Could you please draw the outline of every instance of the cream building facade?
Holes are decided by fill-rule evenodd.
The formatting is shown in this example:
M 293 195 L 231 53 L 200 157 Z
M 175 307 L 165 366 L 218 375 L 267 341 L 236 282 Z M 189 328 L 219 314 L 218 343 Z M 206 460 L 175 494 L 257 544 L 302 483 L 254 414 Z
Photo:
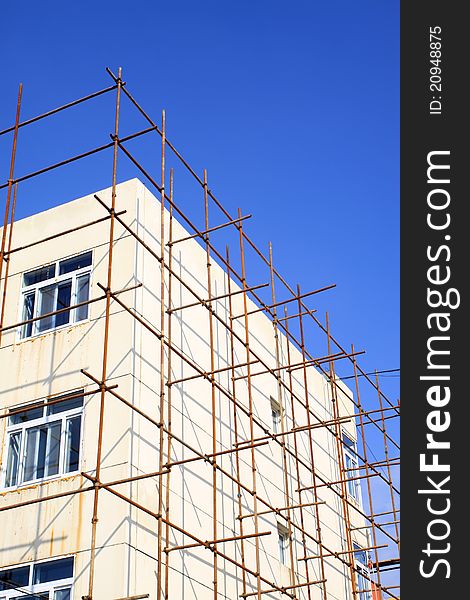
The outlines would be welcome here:
M 131 503 L 102 488 L 99 492 L 95 542 L 92 538 L 94 491 L 90 478 L 96 475 L 101 399 L 98 386 L 84 371 L 101 382 L 108 256 L 109 218 L 93 194 L 15 222 L 13 247 L 23 249 L 11 254 L 0 357 L 1 446 L 0 535 L 0 600 L 20 598 L 80 599 L 89 595 L 90 565 L 93 561 L 93 599 L 102 600 L 141 597 L 174 599 L 195 600 L 214 598 L 214 551 L 201 545 L 177 549 L 195 542 L 183 530 L 204 541 L 214 540 L 214 486 L 216 515 L 217 555 L 217 596 L 222 599 L 256 597 L 261 586 L 262 598 L 304 598 L 352 600 L 350 568 L 332 552 L 347 560 L 347 534 L 356 546 L 356 578 L 367 572 L 365 548 L 371 547 L 361 514 L 361 490 L 354 477 L 356 432 L 353 418 L 341 423 L 351 534 L 346 531 L 344 505 L 335 482 L 342 481 L 336 438 L 327 427 L 308 428 L 307 413 L 287 389 L 288 379 L 295 397 L 306 399 L 319 421 L 330 422 L 334 419 L 331 386 L 326 377 L 313 368 L 305 369 L 280 371 L 283 384 L 257 364 L 250 365 L 251 390 L 248 385 L 244 318 L 232 319 L 235 340 L 223 323 L 245 311 L 240 287 L 215 260 L 211 258 L 211 295 L 220 298 L 212 303 L 213 356 L 209 344 L 209 311 L 201 304 L 175 311 L 194 302 L 194 296 L 179 280 L 184 280 L 203 298 L 208 298 L 207 259 L 205 245 L 192 238 L 172 246 L 171 308 L 171 336 L 174 351 L 165 346 L 165 416 L 171 395 L 171 455 L 160 427 L 160 298 L 160 203 L 138 179 L 117 185 L 116 211 L 125 211 L 120 218 L 146 243 L 146 248 L 125 228 L 116 222 L 112 288 L 134 315 L 113 299 L 111 303 L 106 383 L 113 391 L 105 393 L 100 465 L 100 482 L 135 479 L 113 487 Z M 274 369 L 276 365 L 276 328 L 262 310 L 249 315 L 249 347 Z M 302 363 L 302 353 L 277 331 L 280 364 Z M 347 388 L 338 381 L 338 410 L 344 416 L 355 413 Z M 299 504 L 299 488 L 312 486 L 312 448 L 315 465 L 318 505 L 311 489 L 300 492 L 305 508 L 284 509 Z M 144 476 L 159 471 L 161 439 L 165 440 L 164 464 L 171 463 L 170 475 Z M 217 386 L 197 373 L 190 362 L 209 372 L 214 359 Z M 191 234 L 173 217 L 171 234 L 174 241 Z M 158 530 L 159 494 L 163 488 L 163 523 L 160 543 Z M 60 237 L 53 237 L 65 228 L 74 228 L 91 221 L 98 222 Z M 256 431 L 252 440 L 250 430 L 250 392 Z M 215 421 L 216 470 L 205 456 L 213 453 Z M 96 193 L 109 206 L 111 189 Z M 165 240 L 169 238 L 170 214 L 165 210 Z M 293 435 L 281 435 L 297 427 L 294 461 Z M 306 585 L 305 553 L 308 559 L 310 585 Z M 248 313 L 259 308 L 248 298 Z M 371 598 L 370 592 L 359 592 L 360 600 Z M 235 392 L 238 412 L 228 396 Z M 255 479 L 257 492 L 256 507 L 252 486 Z M 285 510 L 268 511 L 267 504 Z M 317 545 L 319 526 L 323 546 Z

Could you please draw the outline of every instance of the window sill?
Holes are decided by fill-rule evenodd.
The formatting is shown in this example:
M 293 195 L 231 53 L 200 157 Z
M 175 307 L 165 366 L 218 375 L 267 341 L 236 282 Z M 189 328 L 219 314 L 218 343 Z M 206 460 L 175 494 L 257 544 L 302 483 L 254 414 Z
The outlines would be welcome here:
M 40 486 L 50 483 L 63 480 L 67 480 L 75 477 L 81 473 L 80 469 L 75 471 L 66 473 L 42 478 L 22 483 L 15 486 L 5 487 L 0 488 L 0 494 L 5 494 L 11 492 L 18 492 L 29 489 L 34 489 Z
M 52 329 L 42 332 L 23 338 L 17 338 L 16 343 L 17 345 L 21 344 L 25 342 L 31 342 L 58 332 L 62 332 L 65 330 L 70 330 L 82 325 L 89 324 L 92 320 L 89 318 L 73 323 L 68 323 Z
M 362 508 L 362 502 L 358 499 L 348 493 L 347 495 L 347 499 L 351 502 L 355 504 L 357 507 Z

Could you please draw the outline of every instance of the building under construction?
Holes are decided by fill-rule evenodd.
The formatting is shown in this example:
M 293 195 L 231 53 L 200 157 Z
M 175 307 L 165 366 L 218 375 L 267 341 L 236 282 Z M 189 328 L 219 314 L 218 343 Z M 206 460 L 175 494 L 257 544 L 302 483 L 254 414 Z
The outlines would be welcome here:
M 382 391 L 379 375 L 367 373 L 360 365 L 361 350 L 343 346 L 331 330 L 328 315 L 320 316 L 313 307 L 316 295 L 327 293 L 333 285 L 306 291 L 291 286 L 273 264 L 272 247 L 262 253 L 246 233 L 249 214 L 230 214 L 210 189 L 206 171 L 198 175 L 168 139 L 164 117 L 155 119 L 139 104 L 120 75 L 109 71 L 111 86 L 28 120 L 21 120 L 21 86 L 15 123 L 0 134 L 12 137 L 10 171 L 2 186 L 6 212 L 1 232 L 0 289 L 1 450 L 0 559 L 0 600 L 48 598 L 52 600 L 221 599 L 375 600 L 398 597 L 399 531 L 398 445 L 393 436 L 400 407 Z M 35 171 L 16 175 L 15 159 L 23 128 L 106 94 L 115 94 L 114 131 L 109 142 Z M 15 222 L 23 182 L 108 150 L 111 155 L 108 187 Z M 129 142 L 151 137 L 162 164 L 155 174 L 129 148 Z M 179 197 L 176 164 L 190 176 L 199 206 L 196 220 Z M 145 127 L 126 136 L 120 134 L 121 104 L 125 101 L 139 114 Z M 118 183 L 118 159 L 131 162 L 138 177 Z M 335 374 L 339 362 L 351 366 L 348 381 Z M 255 259 L 264 280 L 252 281 L 249 270 Z M 306 347 L 313 329 L 319 340 L 313 347 Z

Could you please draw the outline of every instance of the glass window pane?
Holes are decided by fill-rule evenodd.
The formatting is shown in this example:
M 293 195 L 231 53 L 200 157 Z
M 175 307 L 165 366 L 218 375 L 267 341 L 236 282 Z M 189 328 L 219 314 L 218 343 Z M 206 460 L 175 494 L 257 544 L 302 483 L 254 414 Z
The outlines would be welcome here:
M 50 415 L 55 414 L 73 409 L 78 408 L 83 406 L 83 396 L 72 398 L 47 407 L 47 414 Z M 57 400 L 59 397 L 55 398 L 52 398 L 52 400 Z M 68 396 L 62 396 L 65 398 Z
M 354 553 L 355 559 L 360 563 L 365 566 L 368 564 L 367 552 L 361 548 L 358 544 L 354 543 L 353 542 Z
M 283 537 L 280 533 L 278 536 L 279 549 L 280 561 L 282 563 L 284 563 L 284 542 Z
M 10 436 L 8 452 L 6 475 L 6 479 L 5 484 L 8 487 L 12 486 L 17 485 L 18 481 L 19 457 L 21 441 L 21 432 L 16 432 Z
M 357 499 L 357 493 L 356 482 L 355 480 L 353 481 L 349 481 L 348 484 L 348 491 L 351 497 Z
M 76 304 L 87 301 L 89 298 L 89 288 L 90 276 L 91 275 L 87 274 L 77 278 L 77 291 L 76 298 L 77 296 Z M 76 309 L 76 316 L 75 320 L 80 321 L 88 318 L 88 309 L 89 305 L 83 305 Z
M 356 469 L 358 465 L 358 460 L 356 454 L 356 446 L 355 441 L 345 434 L 343 433 L 342 439 L 345 445 L 344 450 L 346 476 L 349 480 L 347 483 L 348 494 L 355 499 L 358 499 L 358 485 L 356 477 L 358 476 Z
M 28 481 L 39 478 L 44 477 L 46 466 L 47 440 L 48 442 L 49 425 L 37 428 L 33 428 L 27 431 L 26 450 L 25 462 L 24 481 Z
M 57 310 L 69 307 L 71 303 L 71 291 L 72 285 L 71 281 L 67 281 L 69 282 L 62 283 L 58 286 L 56 310 Z M 56 319 L 55 326 L 58 327 L 67 323 L 70 321 L 70 311 L 65 311 L 56 315 Z
M 80 444 L 81 420 L 81 415 L 67 420 L 67 434 L 66 457 L 65 472 L 70 472 L 78 470 L 79 466 Z
M 25 460 L 24 473 L 23 481 L 29 481 L 36 478 L 36 456 L 39 433 L 39 429 L 35 428 L 27 431 L 26 446 Z
M 55 275 L 55 269 L 56 265 L 54 264 L 39 268 L 24 274 L 23 281 L 23 285 L 26 286 L 33 285 L 54 277 Z
M 38 478 L 44 477 L 45 473 L 46 463 L 47 441 L 48 435 L 48 427 L 41 427 L 38 434 L 39 436 L 39 443 L 37 459 L 37 467 L 35 477 Z
M 37 584 L 70 578 L 73 576 L 73 557 L 46 562 L 34 565 L 33 578 L 33 584 Z
M 44 591 L 42 592 L 37 592 L 33 594 L 24 594 L 20 596 L 16 596 L 10 600 L 48 600 L 49 598 L 49 593 L 48 591 Z
M 24 566 L 22 567 L 12 568 L 0 571 L 0 591 L 5 591 L 21 586 L 27 586 L 29 582 L 29 566 Z
M 39 305 L 38 316 L 39 316 L 55 311 L 55 302 L 56 286 L 48 286 L 37 291 L 39 296 L 38 301 Z M 37 321 L 37 330 L 40 332 L 45 331 L 54 327 L 54 316 L 50 316 Z
M 41 418 L 44 410 L 42 406 L 37 408 L 31 408 L 20 413 L 14 414 L 9 417 L 9 425 L 15 425 L 36 419 Z
M 59 275 L 65 274 L 74 271 L 91 265 L 92 261 L 92 252 L 90 251 L 85 253 L 78 256 L 67 259 L 60 262 L 59 267 Z
M 32 293 L 25 294 L 23 303 L 22 322 L 33 318 L 34 316 L 35 296 L 35 292 L 30 292 Z M 32 336 L 33 323 L 28 323 L 23 325 L 21 337 L 23 338 Z
M 367 570 L 360 569 L 358 573 L 358 580 L 359 600 L 369 600 L 371 597 L 371 584 L 369 580 L 365 575 L 367 574 Z
M 61 420 L 52 424 L 48 427 L 49 443 L 49 449 L 46 458 L 46 476 L 56 475 L 59 471 L 60 446 L 61 442 L 61 426 L 62 428 Z
M 289 539 L 289 535 L 288 531 L 285 531 L 283 527 L 278 524 L 278 537 L 279 555 L 279 559 L 282 564 L 287 565 L 288 563 L 288 553 L 290 541 Z
M 61 421 L 31 429 L 27 431 L 27 436 L 24 481 L 28 481 L 46 476 L 58 474 L 59 470 L 59 464 L 61 433 Z
M 70 600 L 71 596 L 71 588 L 62 588 L 64 589 L 56 590 L 54 593 L 54 600 Z
M 357 472 L 354 470 L 349 470 L 356 468 L 356 463 L 348 453 L 346 453 L 345 459 L 345 466 L 347 470 L 346 472 L 346 476 L 349 481 L 347 482 L 348 492 L 352 497 L 356 498 L 356 480 L 354 479 L 357 475 Z
M 274 433 L 278 433 L 279 431 L 279 427 L 281 420 L 281 416 L 279 411 L 272 408 L 273 431 Z
M 356 558 L 362 565 L 366 566 L 368 561 L 367 560 L 366 552 L 365 551 L 361 551 L 356 553 L 355 552 Z

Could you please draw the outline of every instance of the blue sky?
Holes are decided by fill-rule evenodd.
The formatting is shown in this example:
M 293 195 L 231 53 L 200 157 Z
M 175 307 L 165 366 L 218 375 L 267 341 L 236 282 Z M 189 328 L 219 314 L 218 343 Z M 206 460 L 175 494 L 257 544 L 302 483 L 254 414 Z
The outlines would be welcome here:
M 246 230 L 262 249 L 272 240 L 276 265 L 293 286 L 299 281 L 304 292 L 336 282 L 338 288 L 309 300 L 323 321 L 326 308 L 330 311 L 333 331 L 346 347 L 368 350 L 360 362 L 367 370 L 399 367 L 399 231 L 399 3 L 369 1 L 226 2 L 202 0 L 198 2 L 65 2 L 30 3 L 26 8 L 11 2 L 2 7 L 2 83 L 0 129 L 13 122 L 18 82 L 24 83 L 23 115 L 24 119 L 110 84 L 104 68 L 122 66 L 129 88 L 155 119 L 165 107 L 169 137 L 200 174 L 207 167 L 210 187 L 233 214 L 240 205 L 244 214 L 253 213 Z M 108 141 L 113 125 L 112 96 L 94 101 L 93 106 L 77 108 L 71 117 L 60 116 L 19 134 L 17 176 Z M 20 217 L 110 185 L 111 154 L 42 177 L 20 188 L 18 213 Z M 146 165 L 158 173 L 158 146 L 154 140 L 139 150 Z M 186 193 L 181 205 L 202 207 L 200 193 L 175 180 L 175 190 Z M 121 131 L 125 134 L 146 125 L 128 108 L 124 108 Z M 0 140 L 0 172 L 6 181 L 11 139 Z M 397 378 L 383 378 L 383 386 L 394 400 L 398 397 Z M 266 279 L 253 260 L 247 274 L 254 284 Z M 121 158 L 119 180 L 136 175 Z M 325 355 L 325 347 L 312 348 L 313 355 Z M 214 214 L 214 223 L 225 219 Z
M 104 67 L 122 67 L 129 88 L 156 121 L 166 108 L 168 137 L 198 172 L 207 167 L 210 187 L 233 215 L 240 205 L 243 214 L 254 213 L 244 226 L 253 240 L 267 252 L 268 240 L 273 242 L 275 263 L 293 287 L 299 282 L 304 292 L 336 282 L 337 289 L 308 299 L 322 321 L 328 309 L 334 333 L 344 346 L 368 351 L 359 361 L 365 370 L 398 368 L 399 356 L 399 0 L 319 1 L 263 1 L 135 2 L 82 2 L 5 3 L 2 8 L 0 130 L 13 122 L 19 81 L 24 83 L 22 118 L 28 118 L 111 84 Z M 109 95 L 19 132 L 16 175 L 22 175 L 107 142 L 113 127 L 113 96 Z M 22 217 L 111 185 L 111 156 L 108 152 L 20 185 L 17 215 Z M 175 198 L 203 229 L 201 193 L 177 170 L 175 180 Z M 159 180 L 159 145 L 155 137 L 131 148 Z M 123 102 L 121 129 L 123 135 L 147 126 L 129 106 Z M 267 281 L 267 273 L 249 253 L 247 275 L 251 285 Z M 11 137 L 0 138 L 0 170 L 2 182 L 7 179 Z M 305 331 L 313 356 L 326 355 L 325 341 L 319 344 L 312 326 Z M 383 376 L 380 383 L 393 402 L 399 395 L 398 378 Z M 138 175 L 125 158 L 119 158 L 118 177 L 120 181 Z M 364 386 L 361 396 L 366 407 L 377 400 Z M 345 361 L 338 361 L 338 371 L 345 376 L 352 374 Z M 372 452 L 382 444 L 380 437 L 372 437 Z M 223 249 L 224 238 L 214 233 L 213 241 Z M 221 215 L 211 213 L 214 224 L 226 221 Z M 376 498 L 381 506 L 383 489 L 375 489 Z M 0 191 L 0 211 L 3 216 L 4 191 Z M 278 300 L 288 297 L 279 290 Z

